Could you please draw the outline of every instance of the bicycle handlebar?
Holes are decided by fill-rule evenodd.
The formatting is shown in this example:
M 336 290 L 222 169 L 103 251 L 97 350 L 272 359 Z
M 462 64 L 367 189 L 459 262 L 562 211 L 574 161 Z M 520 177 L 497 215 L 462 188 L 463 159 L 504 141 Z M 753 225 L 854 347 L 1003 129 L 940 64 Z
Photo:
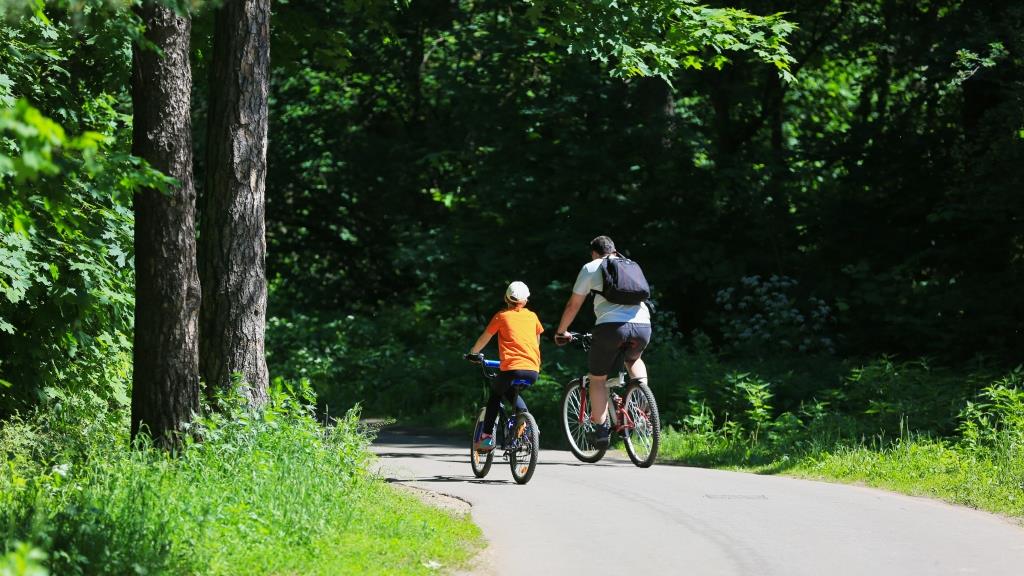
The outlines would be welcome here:
M 499 368 L 500 362 L 496 360 L 489 360 L 485 358 L 483 353 L 474 354 L 468 353 L 463 356 L 463 358 L 473 363 L 479 364 L 484 368 Z
M 556 343 L 562 345 L 574 342 L 578 342 L 584 346 L 588 346 L 593 337 L 591 333 L 566 332 L 568 339 L 564 336 L 556 334 L 555 339 Z

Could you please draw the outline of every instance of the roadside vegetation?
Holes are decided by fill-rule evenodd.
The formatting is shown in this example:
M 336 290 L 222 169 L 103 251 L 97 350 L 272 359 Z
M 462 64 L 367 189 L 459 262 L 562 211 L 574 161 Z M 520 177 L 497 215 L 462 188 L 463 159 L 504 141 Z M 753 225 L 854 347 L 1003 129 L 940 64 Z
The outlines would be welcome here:
M 795 376 L 791 373 L 763 377 L 751 371 L 738 371 L 721 364 L 713 365 L 722 372 L 708 382 L 725 397 L 716 402 L 697 393 L 671 408 L 676 414 L 664 436 L 659 459 L 694 466 L 728 468 L 767 474 L 783 474 L 866 485 L 927 497 L 1024 518 L 1024 375 L 1018 368 L 999 378 L 977 374 L 958 374 L 930 368 L 923 362 L 897 362 L 885 359 L 854 367 L 820 395 L 789 410 L 777 409 L 775 391 Z M 942 395 L 940 385 L 960 378 L 976 384 L 957 397 Z M 852 393 L 861 385 L 878 391 L 877 397 L 851 400 Z
M 251 411 L 240 393 L 218 397 L 193 424 L 176 454 L 142 444 L 130 448 L 126 411 L 108 409 L 99 398 L 79 395 L 62 396 L 35 414 L 9 419 L 0 430 L 0 453 L 6 454 L 6 464 L 0 471 L 0 540 L 9 552 L 0 558 L 0 574 L 358 574 L 433 574 L 439 567 L 458 568 L 470 557 L 481 535 L 468 517 L 455 517 L 396 491 L 367 471 L 369 435 L 359 427 L 355 410 L 326 426 L 314 417 L 308 388 L 292 387 L 277 380 L 268 406 L 261 413 Z

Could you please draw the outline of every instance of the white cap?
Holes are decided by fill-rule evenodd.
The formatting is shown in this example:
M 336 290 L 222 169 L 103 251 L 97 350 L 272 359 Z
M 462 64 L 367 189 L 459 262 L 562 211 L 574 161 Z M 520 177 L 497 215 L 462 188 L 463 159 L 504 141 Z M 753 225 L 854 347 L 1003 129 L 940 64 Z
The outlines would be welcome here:
M 530 292 L 526 284 L 520 281 L 515 281 L 510 283 L 506 291 L 505 298 L 513 302 L 524 302 L 530 297 Z

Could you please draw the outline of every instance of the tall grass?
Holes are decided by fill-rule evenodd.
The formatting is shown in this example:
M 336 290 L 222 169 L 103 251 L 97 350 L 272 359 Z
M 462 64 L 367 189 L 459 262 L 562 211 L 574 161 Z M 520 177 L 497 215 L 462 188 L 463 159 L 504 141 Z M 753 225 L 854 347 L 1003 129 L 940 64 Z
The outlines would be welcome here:
M 170 454 L 143 444 L 129 446 L 123 413 L 107 413 L 88 419 L 87 406 L 72 398 L 70 404 L 34 418 L 9 421 L 0 430 L 0 451 L 7 454 L 6 466 L 0 472 L 0 544 L 6 556 L 0 563 L 0 572 L 27 573 L 34 566 L 58 574 L 323 574 L 357 573 L 418 574 L 434 573 L 433 565 L 458 566 L 467 559 L 479 533 L 470 521 L 428 507 L 407 496 L 396 493 L 366 471 L 368 437 L 359 428 L 355 411 L 326 427 L 316 421 L 309 403 L 285 391 L 280 380 L 267 409 L 258 413 L 247 410 L 239 395 L 224 396 L 195 422 L 179 454 Z

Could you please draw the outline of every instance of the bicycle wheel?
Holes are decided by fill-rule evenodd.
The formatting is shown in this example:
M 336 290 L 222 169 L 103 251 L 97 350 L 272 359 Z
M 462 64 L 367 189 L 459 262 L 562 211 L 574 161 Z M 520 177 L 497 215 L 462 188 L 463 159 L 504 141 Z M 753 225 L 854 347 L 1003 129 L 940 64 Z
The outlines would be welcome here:
M 539 430 L 535 420 L 529 412 L 523 412 L 518 415 L 511 446 L 509 461 L 514 480 L 519 484 L 526 484 L 531 478 L 535 470 L 539 454 Z
M 470 448 L 470 460 L 473 473 L 476 478 L 482 478 L 486 476 L 489 471 L 493 461 L 494 455 L 494 450 L 484 453 L 478 452 L 474 447 L 482 426 L 486 410 L 482 408 L 479 413 L 474 425 Z
M 645 468 L 651 466 L 656 458 L 660 443 L 660 418 L 655 398 L 651 390 L 644 384 L 630 386 L 626 393 L 624 402 L 626 423 L 622 433 L 627 453 L 633 463 L 638 467 Z
M 571 451 L 576 458 L 583 462 L 592 463 L 599 461 L 605 454 L 606 449 L 598 449 L 587 435 L 591 429 L 590 419 L 589 400 L 584 414 L 580 417 L 583 391 L 580 380 L 575 380 L 567 384 L 562 403 L 563 419 L 562 417 L 563 428 Z

